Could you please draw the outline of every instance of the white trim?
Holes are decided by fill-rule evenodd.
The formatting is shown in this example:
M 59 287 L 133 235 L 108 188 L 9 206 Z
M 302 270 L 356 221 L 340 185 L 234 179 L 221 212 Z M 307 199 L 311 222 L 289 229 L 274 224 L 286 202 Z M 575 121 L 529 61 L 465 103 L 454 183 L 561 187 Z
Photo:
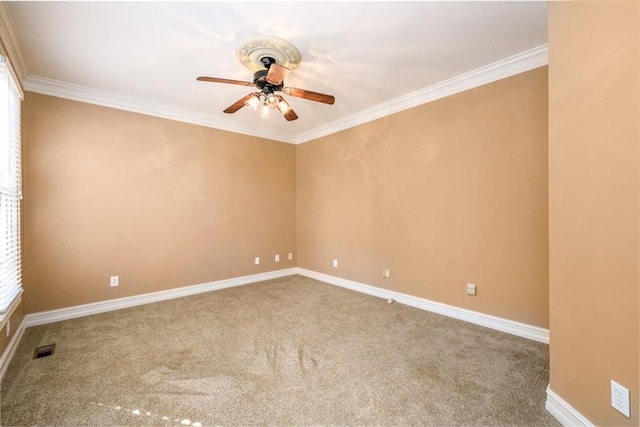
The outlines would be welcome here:
M 104 301 L 43 312 L 29 314 L 25 316 L 27 327 L 45 324 L 156 302 L 258 282 L 297 274 L 308 277 L 330 284 L 386 299 L 391 298 L 400 303 L 483 326 L 544 343 L 549 343 L 549 331 L 545 329 L 433 301 L 321 273 L 297 267 L 285 269 L 200 284 L 128 297 Z
M 0 360 L 0 382 L 5 370 L 26 327 L 41 325 L 130 307 L 223 289 L 297 274 L 330 284 L 386 299 L 392 298 L 399 303 L 491 328 L 544 343 L 549 343 L 549 331 L 545 329 L 436 302 L 364 284 L 297 267 L 272 271 L 178 288 L 77 306 L 26 315 Z M 547 406 L 551 405 L 547 399 Z
M 26 315 L 26 326 L 28 327 L 56 322 L 90 315 L 112 311 L 135 306 L 182 297 L 207 292 L 288 276 L 296 274 L 296 268 L 285 269 L 205 283 L 162 291 L 104 301 Z
M 20 341 L 22 337 L 26 327 L 26 322 L 24 318 L 14 333 L 13 337 L 4 351 L 0 359 L 0 384 L 3 378 L 10 363 L 14 355 Z
M 543 343 L 549 344 L 549 331 L 546 329 L 506 319 L 433 301 L 393 291 L 376 287 L 326 274 L 298 268 L 298 274 L 331 284 L 385 299 L 392 299 L 399 303 L 404 304 L 427 311 L 432 312 L 511 334 Z
M 548 48 L 546 44 L 460 75 L 417 91 L 391 100 L 316 128 L 290 136 L 285 136 L 278 132 L 263 128 L 254 127 L 206 114 L 178 108 L 104 91 L 33 75 L 29 75 L 23 82 L 25 90 L 33 92 L 158 117 L 174 120 L 287 143 L 298 144 L 331 134 L 420 105 L 521 73 L 543 66 L 548 64 Z
M 15 72 L 14 78 L 16 78 L 22 97 L 22 83 L 28 74 L 28 70 L 22 52 L 15 28 L 6 2 L 0 0 L 0 38 L 7 50 L 7 54 L 11 63 L 10 69 L 13 75 Z
M 293 144 L 295 140 L 268 129 L 249 126 L 227 119 L 222 119 L 206 114 L 131 97 L 47 78 L 34 75 L 29 75 L 24 81 L 24 87 L 26 91 L 68 99 L 156 117 L 179 121 L 237 133 Z
M 499 80 L 543 66 L 548 64 L 548 46 L 545 44 L 510 57 L 479 68 L 406 95 L 394 99 L 308 131 L 297 134 L 295 139 L 297 143 L 303 143 L 324 136 L 328 135 L 411 108 Z
M 564 426 L 586 426 L 591 427 L 595 425 L 591 422 L 563 399 L 550 389 L 549 385 L 546 390 L 547 398 L 545 408 L 552 415 Z
M 2 330 L 7 322 L 21 302 L 21 296 L 23 292 L 23 288 L 21 287 L 12 302 L 4 313 L 0 313 L 0 330 Z

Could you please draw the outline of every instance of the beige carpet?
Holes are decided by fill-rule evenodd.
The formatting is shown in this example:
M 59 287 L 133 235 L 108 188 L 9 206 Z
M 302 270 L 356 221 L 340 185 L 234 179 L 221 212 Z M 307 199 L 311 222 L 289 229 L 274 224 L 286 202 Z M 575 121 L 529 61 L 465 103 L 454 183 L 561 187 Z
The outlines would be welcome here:
M 548 346 L 470 324 L 340 288 L 300 276 L 289 277 L 27 329 L 1 386 L 1 425 L 328 425 L 560 425 L 544 410 L 545 390 L 548 383 Z M 36 360 L 31 359 L 36 346 L 56 343 L 56 355 Z

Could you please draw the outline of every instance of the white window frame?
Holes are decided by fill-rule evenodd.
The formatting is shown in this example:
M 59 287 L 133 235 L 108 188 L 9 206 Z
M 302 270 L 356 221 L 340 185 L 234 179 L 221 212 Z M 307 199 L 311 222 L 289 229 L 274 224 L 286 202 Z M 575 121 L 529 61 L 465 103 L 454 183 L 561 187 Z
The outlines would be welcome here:
M 5 56 L 0 55 L 0 330 L 2 329 L 14 311 L 20 303 L 22 291 L 22 244 L 21 221 L 22 179 L 21 172 L 22 168 L 21 143 L 21 104 L 23 97 L 23 93 L 9 61 Z

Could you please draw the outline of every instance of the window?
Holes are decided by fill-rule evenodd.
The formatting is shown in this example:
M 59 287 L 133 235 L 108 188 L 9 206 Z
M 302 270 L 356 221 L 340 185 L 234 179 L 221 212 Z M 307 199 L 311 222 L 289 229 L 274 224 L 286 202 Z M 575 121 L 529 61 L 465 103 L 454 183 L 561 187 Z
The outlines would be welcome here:
M 20 220 L 21 214 L 21 103 L 22 93 L 18 86 L 6 57 L 0 55 L 0 329 L 19 302 L 22 289 L 21 246 Z

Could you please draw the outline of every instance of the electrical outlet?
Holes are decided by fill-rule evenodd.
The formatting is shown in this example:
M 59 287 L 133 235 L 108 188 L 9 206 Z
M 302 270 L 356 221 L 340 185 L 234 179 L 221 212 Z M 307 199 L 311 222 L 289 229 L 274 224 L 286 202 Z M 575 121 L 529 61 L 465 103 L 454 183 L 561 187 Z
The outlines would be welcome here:
M 119 286 L 119 276 L 111 276 L 110 279 L 110 287 L 115 287 Z
M 467 284 L 467 294 L 471 296 L 476 296 L 476 285 L 474 284 L 469 284 L 471 283 Z
M 294 254 L 290 253 L 288 255 L 288 260 L 293 260 L 293 255 Z
M 630 397 L 629 390 L 612 380 L 611 381 L 611 406 L 620 412 L 627 417 L 630 418 Z
M 332 265 L 334 268 L 338 268 L 338 261 L 337 259 L 333 259 Z
M 255 257 L 254 261 L 255 265 L 259 265 L 260 263 L 260 259 L 259 257 Z
M 276 264 L 278 262 L 280 262 L 280 258 L 279 254 L 276 254 L 275 256 L 275 260 Z
M 385 278 L 390 278 L 390 269 L 384 268 L 382 270 L 382 277 Z

